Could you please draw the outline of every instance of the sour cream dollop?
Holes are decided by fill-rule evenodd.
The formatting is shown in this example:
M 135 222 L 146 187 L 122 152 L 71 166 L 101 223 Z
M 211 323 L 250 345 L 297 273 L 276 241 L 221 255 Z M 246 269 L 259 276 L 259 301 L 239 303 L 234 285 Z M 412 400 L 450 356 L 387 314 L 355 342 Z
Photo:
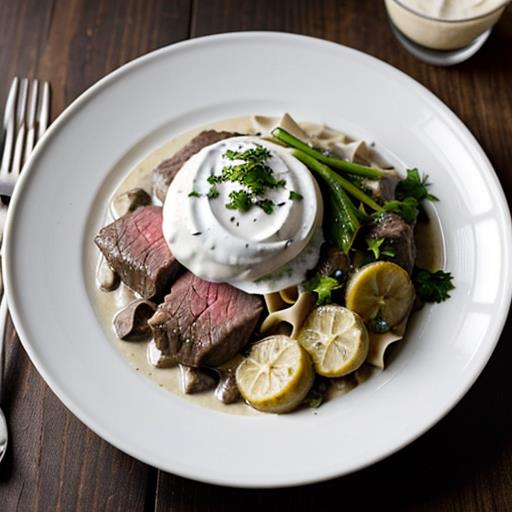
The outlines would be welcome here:
M 257 137 L 245 136 L 230 138 L 205 147 L 186 162 L 177 174 L 168 190 L 163 209 L 163 233 L 175 257 L 195 275 L 212 282 L 225 282 L 250 293 L 270 293 L 303 281 L 307 270 L 315 266 L 323 239 L 320 226 L 323 214 L 323 204 L 318 185 L 308 169 L 285 148 Z M 274 204 L 272 213 L 267 213 L 255 204 L 246 212 L 227 208 L 231 191 L 250 190 L 238 182 L 223 181 L 217 184 L 218 196 L 210 199 L 207 194 L 211 189 L 210 176 L 220 176 L 224 167 L 244 162 L 229 160 L 226 151 L 243 152 L 258 146 L 266 148 L 271 153 L 264 163 L 272 170 L 272 177 L 285 182 L 284 186 L 266 189 L 264 197 Z

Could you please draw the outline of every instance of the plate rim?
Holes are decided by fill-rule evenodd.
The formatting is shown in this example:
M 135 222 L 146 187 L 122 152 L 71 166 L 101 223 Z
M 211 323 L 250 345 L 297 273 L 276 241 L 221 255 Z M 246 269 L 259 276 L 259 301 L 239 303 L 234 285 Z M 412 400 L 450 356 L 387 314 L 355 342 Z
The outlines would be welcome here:
M 111 83 L 121 78 L 125 74 L 150 60 L 188 48 L 226 39 L 295 39 L 355 54 L 357 59 L 367 60 L 400 80 L 408 82 L 409 87 L 414 87 L 438 107 L 437 113 L 448 116 L 486 165 L 500 199 L 498 206 L 507 228 L 507 238 L 502 242 L 510 257 L 512 253 L 512 225 L 510 211 L 505 194 L 493 165 L 472 133 L 457 115 L 437 96 L 416 80 L 392 65 L 364 52 L 332 41 L 305 35 L 274 31 L 237 31 L 205 36 L 186 40 L 157 49 L 128 62 L 106 75 L 78 96 L 58 117 L 51 125 L 32 154 L 16 188 L 6 220 L 4 239 L 4 256 L 2 260 L 5 290 L 13 323 L 24 348 L 38 372 L 65 407 L 83 423 L 108 443 L 134 458 L 152 466 L 152 462 L 114 437 L 69 397 L 65 389 L 54 380 L 34 351 L 24 328 L 24 321 L 18 313 L 14 297 L 14 285 L 9 271 L 14 264 L 10 240 L 15 237 L 14 218 L 30 173 L 32 162 L 42 153 L 53 136 L 82 106 L 85 102 Z M 264 483 L 241 481 L 227 481 L 214 475 L 197 474 L 187 468 L 173 469 L 174 474 L 206 483 L 244 488 L 266 488 L 303 485 L 327 480 L 351 473 L 378 462 L 397 452 L 420 437 L 454 408 L 474 384 L 487 364 L 501 336 L 508 314 L 512 297 L 512 282 L 509 278 L 503 291 L 503 312 L 495 324 L 495 336 L 486 346 L 487 352 L 481 356 L 477 371 L 461 387 L 451 405 L 425 422 L 424 428 L 404 436 L 404 440 L 391 448 L 384 449 L 377 456 L 367 457 L 366 461 L 352 467 L 349 471 L 343 470 L 338 472 L 330 470 L 318 471 L 316 477 L 292 478 L 282 478 L 276 483 Z

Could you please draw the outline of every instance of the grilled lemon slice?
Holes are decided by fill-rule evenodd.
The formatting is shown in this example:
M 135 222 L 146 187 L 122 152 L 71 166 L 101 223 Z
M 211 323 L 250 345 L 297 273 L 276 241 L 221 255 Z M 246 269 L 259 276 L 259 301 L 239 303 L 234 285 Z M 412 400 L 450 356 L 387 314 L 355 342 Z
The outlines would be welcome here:
M 282 413 L 291 411 L 301 403 L 313 384 L 314 374 L 312 363 L 309 356 L 296 340 L 282 335 L 275 335 L 264 339 L 253 346 L 248 356 L 238 367 L 236 373 L 236 381 L 242 397 L 255 408 L 265 412 Z
M 395 326 L 403 320 L 409 312 L 415 297 L 414 287 L 407 272 L 395 263 L 382 261 L 369 264 L 363 267 L 354 274 L 347 285 L 346 294 L 346 307 L 360 315 L 365 322 L 378 317 L 387 323 L 390 328 Z
M 336 305 L 326 305 L 317 308 L 312 311 L 304 323 L 298 336 L 298 341 L 312 357 L 316 372 L 327 377 L 340 377 L 348 374 L 359 368 L 365 360 L 369 349 L 369 339 L 367 330 L 361 318 L 355 313 L 346 308 Z

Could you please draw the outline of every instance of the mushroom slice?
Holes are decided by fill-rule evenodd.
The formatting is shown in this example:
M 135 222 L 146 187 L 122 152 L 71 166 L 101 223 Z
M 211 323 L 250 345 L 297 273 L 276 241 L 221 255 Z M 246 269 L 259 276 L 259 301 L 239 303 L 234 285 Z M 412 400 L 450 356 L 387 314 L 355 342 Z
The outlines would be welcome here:
M 148 344 L 147 349 L 147 359 L 149 363 L 153 366 L 157 368 L 168 368 L 176 366 L 177 362 L 174 357 L 162 353 L 162 352 L 156 345 L 155 341 L 151 340 Z
M 133 211 L 139 207 L 151 204 L 151 197 L 143 188 L 135 188 L 118 195 L 112 200 L 110 207 L 110 212 L 114 220 L 116 220 L 129 212 Z
M 206 371 L 198 368 L 189 367 L 181 364 L 179 364 L 182 388 L 184 393 L 189 394 L 199 393 L 200 392 L 215 388 L 217 384 L 216 378 Z
M 139 299 L 132 302 L 118 312 L 114 318 L 113 323 L 116 334 L 121 339 L 127 341 L 141 341 L 150 337 L 151 330 L 147 322 L 150 317 L 154 314 L 156 307 L 154 303 L 143 299 Z

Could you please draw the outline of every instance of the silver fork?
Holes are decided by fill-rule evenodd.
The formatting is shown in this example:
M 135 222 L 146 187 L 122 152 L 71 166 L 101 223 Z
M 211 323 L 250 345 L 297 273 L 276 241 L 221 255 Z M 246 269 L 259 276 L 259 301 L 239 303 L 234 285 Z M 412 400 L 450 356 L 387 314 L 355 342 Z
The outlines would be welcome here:
M 4 118 L 4 141 L 2 157 L 0 167 L 0 195 L 11 197 L 24 164 L 28 159 L 36 144 L 46 130 L 48 125 L 50 112 L 50 87 L 48 82 L 41 83 L 37 80 L 30 81 L 26 78 L 21 80 L 15 77 L 12 82 L 5 107 Z M 4 362 L 4 347 L 8 308 L 6 297 L 3 293 L 3 281 L 0 268 L 0 293 L 2 297 L 0 303 L 0 405 L 2 401 Z M 4 414 L 0 407 L 0 462 L 6 452 L 8 440 L 7 426 Z M 7 205 L 2 201 L 0 205 L 0 259 L 3 253 L 3 234 Z

